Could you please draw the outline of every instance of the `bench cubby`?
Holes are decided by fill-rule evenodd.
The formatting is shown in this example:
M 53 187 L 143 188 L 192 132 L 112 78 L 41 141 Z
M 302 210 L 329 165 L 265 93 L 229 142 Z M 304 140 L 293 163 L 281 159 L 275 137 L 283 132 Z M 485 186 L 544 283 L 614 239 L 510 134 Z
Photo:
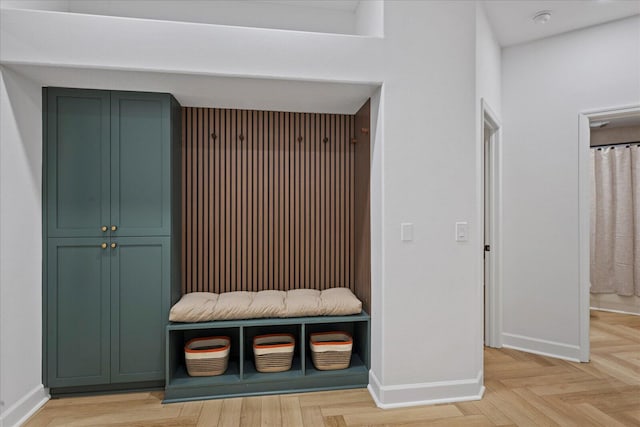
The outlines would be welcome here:
M 195 323 L 170 323 L 167 327 L 167 341 L 165 403 L 216 398 L 337 389 L 366 387 L 368 383 L 368 374 L 370 363 L 370 316 L 364 311 L 357 315 L 236 320 Z M 187 374 L 184 358 L 184 345 L 190 338 L 223 335 L 231 337 L 231 348 L 228 370 L 223 375 L 206 377 L 192 377 Z M 353 336 L 354 344 L 349 368 L 335 371 L 320 371 L 315 369 L 311 360 L 309 345 L 309 334 L 313 332 L 329 331 L 338 330 L 349 332 Z M 291 333 L 297 339 L 292 366 L 289 371 L 274 373 L 260 373 L 255 368 L 252 345 L 254 336 L 269 333 Z

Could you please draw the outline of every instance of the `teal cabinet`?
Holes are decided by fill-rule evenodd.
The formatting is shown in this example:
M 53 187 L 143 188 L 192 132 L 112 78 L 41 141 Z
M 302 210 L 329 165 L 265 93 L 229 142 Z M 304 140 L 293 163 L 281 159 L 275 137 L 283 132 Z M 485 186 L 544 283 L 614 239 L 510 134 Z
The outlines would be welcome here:
M 163 403 L 180 402 L 194 400 L 248 396 L 260 394 L 291 393 L 338 389 L 367 387 L 370 363 L 370 316 L 364 311 L 357 315 L 229 320 L 194 323 L 170 323 L 167 327 L 167 376 Z M 220 335 L 231 337 L 231 347 L 227 369 L 223 374 L 216 376 L 193 377 L 188 375 L 184 355 L 184 344 L 194 338 Z M 291 370 L 274 373 L 263 373 L 256 370 L 253 352 L 253 336 L 271 333 L 291 333 L 296 340 Z M 325 371 L 316 369 L 313 363 L 309 341 L 312 332 L 345 331 L 353 337 L 353 346 L 349 368 Z
M 46 158 L 48 177 L 46 185 L 47 225 L 49 237 L 97 237 L 102 235 L 101 227 L 110 223 L 110 217 L 110 94 L 103 91 L 58 89 L 48 99 L 45 105 L 49 113 L 45 133 L 47 145 L 47 154 Z
M 110 258 L 108 250 L 102 247 L 104 240 L 97 238 L 49 238 L 47 280 L 49 284 L 55 284 L 49 290 L 47 299 L 48 311 L 47 327 L 49 347 L 47 353 L 49 380 L 48 387 L 59 387 L 109 383 L 110 309 L 109 305 L 110 285 Z
M 112 92 L 111 101 L 111 223 L 117 226 L 116 236 L 156 236 L 169 235 L 171 231 L 171 177 L 169 173 L 171 156 L 170 95 L 160 96 L 156 94 L 125 92 Z
M 179 279 L 180 224 L 177 210 L 180 206 L 180 134 L 180 106 L 170 94 L 162 94 L 50 88 L 44 90 L 44 159 L 43 172 L 45 193 L 43 206 L 45 333 L 44 381 L 54 395 L 74 392 L 136 388 L 164 382 L 165 328 L 171 303 L 171 290 L 181 286 L 170 283 Z
M 170 275 L 170 237 L 129 237 L 112 239 L 116 246 L 111 249 L 111 314 L 112 318 L 111 351 L 111 382 L 134 382 L 164 379 L 165 326 L 169 309 Z
M 47 181 L 48 233 L 49 237 L 130 236 L 166 236 L 171 234 L 172 186 L 171 166 L 173 127 L 179 125 L 171 113 L 178 103 L 168 94 L 62 89 L 49 89 L 47 104 Z

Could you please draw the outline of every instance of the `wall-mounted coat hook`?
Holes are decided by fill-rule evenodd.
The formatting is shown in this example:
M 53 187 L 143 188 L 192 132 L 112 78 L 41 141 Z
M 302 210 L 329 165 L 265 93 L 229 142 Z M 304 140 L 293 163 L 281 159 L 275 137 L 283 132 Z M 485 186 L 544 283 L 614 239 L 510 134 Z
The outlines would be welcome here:
M 211 137 L 215 140 L 217 139 L 217 136 L 215 132 L 213 133 L 211 133 Z
M 303 137 L 302 136 L 298 136 L 297 140 L 300 144 L 303 140 Z
M 324 143 L 327 143 L 328 142 L 328 138 L 326 137 L 324 137 L 323 140 Z
M 369 128 L 363 128 L 365 127 L 361 128 L 361 132 L 364 134 L 368 134 L 369 132 Z

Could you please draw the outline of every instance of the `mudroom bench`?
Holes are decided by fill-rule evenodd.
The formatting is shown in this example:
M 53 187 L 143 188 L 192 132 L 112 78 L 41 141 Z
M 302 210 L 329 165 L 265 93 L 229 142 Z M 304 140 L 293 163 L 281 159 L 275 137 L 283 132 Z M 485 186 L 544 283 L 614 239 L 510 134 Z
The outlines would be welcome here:
M 225 320 L 191 323 L 170 322 L 166 328 L 166 382 L 164 403 L 230 397 L 367 387 L 370 362 L 370 315 L 363 311 L 354 315 Z M 227 370 L 221 375 L 194 377 L 188 375 L 185 362 L 184 347 L 189 340 L 209 336 L 230 336 L 231 344 Z M 346 331 L 353 336 L 353 347 L 349 368 L 325 371 L 317 370 L 312 363 L 309 342 L 311 332 Z M 263 373 L 257 371 L 253 359 L 252 341 L 255 335 L 285 333 L 292 334 L 296 341 L 291 369 L 283 372 Z

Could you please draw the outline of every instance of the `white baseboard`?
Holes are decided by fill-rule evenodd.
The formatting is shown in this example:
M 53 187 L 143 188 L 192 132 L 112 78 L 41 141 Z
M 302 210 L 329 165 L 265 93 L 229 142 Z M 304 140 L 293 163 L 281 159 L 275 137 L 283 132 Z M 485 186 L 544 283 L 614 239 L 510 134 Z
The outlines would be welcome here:
M 381 385 L 375 374 L 370 369 L 369 376 L 370 377 L 368 389 L 377 406 L 383 409 L 387 409 L 434 404 L 457 402 L 481 399 L 485 389 L 483 385 L 483 378 L 482 371 L 479 372 L 476 378 L 465 380 L 460 380 L 425 383 L 408 384 L 385 386 Z
M 545 356 L 552 357 L 575 362 L 580 362 L 580 347 L 576 345 L 570 345 L 552 341 L 538 339 L 514 334 L 502 333 L 502 341 L 503 347 Z
M 590 306 L 590 310 L 602 311 L 615 313 L 631 315 L 640 316 L 640 313 L 638 312 L 627 311 L 614 309 L 605 308 L 592 306 L 591 308 Z
M 0 427 L 18 427 L 22 424 L 47 402 L 50 398 L 48 391 L 40 384 L 4 411 L 0 417 Z

